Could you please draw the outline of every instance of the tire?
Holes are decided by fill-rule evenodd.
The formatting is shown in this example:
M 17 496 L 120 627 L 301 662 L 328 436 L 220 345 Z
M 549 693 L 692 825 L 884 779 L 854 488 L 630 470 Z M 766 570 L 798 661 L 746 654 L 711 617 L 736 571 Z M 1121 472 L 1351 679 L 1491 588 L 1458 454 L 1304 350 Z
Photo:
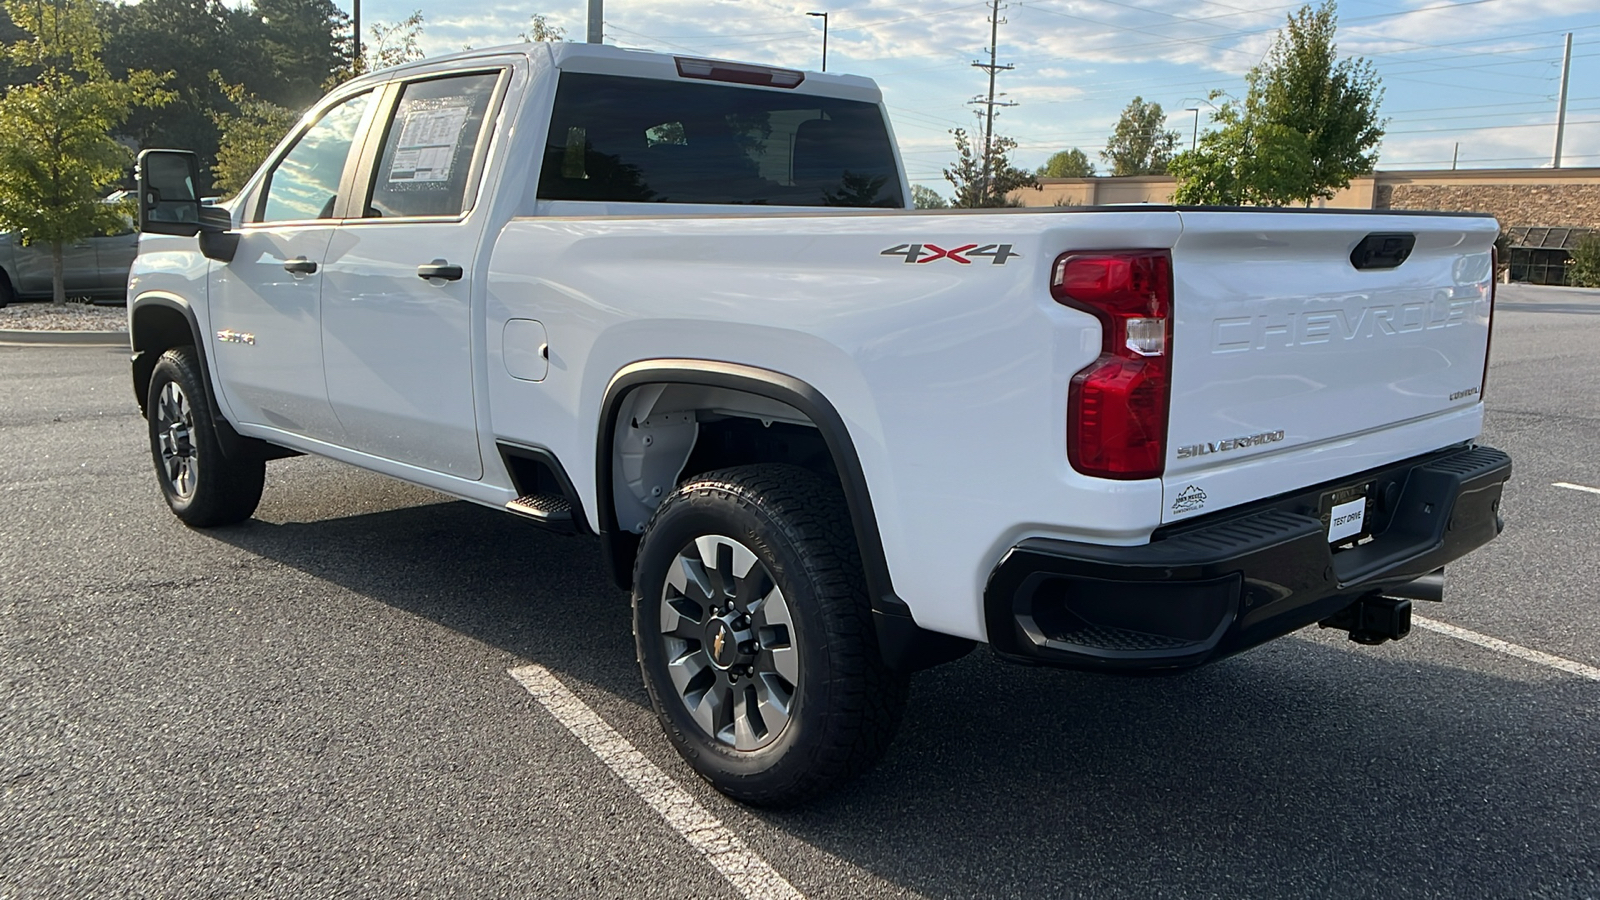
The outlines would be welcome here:
M 193 347 L 184 346 L 166 350 L 154 367 L 148 391 L 147 414 L 152 455 L 162 493 L 174 514 L 189 526 L 204 528 L 232 524 L 251 517 L 258 504 L 264 487 L 265 461 L 258 455 L 225 457 L 218 442 L 214 415 L 205 391 L 203 372 Z
M 15 301 L 16 297 L 15 292 L 8 276 L 4 271 L 0 271 L 0 308 L 4 308 L 10 303 Z
M 694 770 L 721 792 L 743 802 L 766 806 L 793 805 L 829 791 L 873 767 L 890 745 L 905 708 L 909 680 L 882 665 L 855 537 L 840 489 L 802 467 L 757 464 L 698 475 L 674 491 L 658 508 L 643 536 L 635 565 L 633 606 L 636 646 L 645 685 L 666 735 Z

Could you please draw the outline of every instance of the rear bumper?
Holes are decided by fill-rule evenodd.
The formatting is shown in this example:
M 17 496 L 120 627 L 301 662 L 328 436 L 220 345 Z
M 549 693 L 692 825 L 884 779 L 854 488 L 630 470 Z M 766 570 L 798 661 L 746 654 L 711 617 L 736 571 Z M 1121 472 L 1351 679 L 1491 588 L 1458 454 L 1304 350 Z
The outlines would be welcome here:
M 1497 450 L 1482 446 L 1444 451 L 1157 531 L 1148 545 L 1115 547 L 1033 538 L 1012 548 L 992 573 L 984 597 L 990 644 L 1002 655 L 1030 662 L 1089 669 L 1157 669 L 1195 666 L 1251 647 L 1331 616 L 1365 595 L 1389 589 L 1427 575 L 1495 538 L 1504 527 L 1499 508 L 1503 484 L 1511 476 L 1511 458 Z M 1350 487 L 1368 490 L 1371 542 L 1335 552 L 1326 539 L 1325 495 Z

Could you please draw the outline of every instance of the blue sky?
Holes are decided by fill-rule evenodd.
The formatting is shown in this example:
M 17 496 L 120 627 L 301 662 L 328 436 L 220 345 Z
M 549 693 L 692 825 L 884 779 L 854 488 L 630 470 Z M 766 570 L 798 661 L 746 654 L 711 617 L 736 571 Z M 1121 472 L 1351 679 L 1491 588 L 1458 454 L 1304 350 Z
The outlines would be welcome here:
M 1372 60 L 1387 92 L 1380 110 L 1389 121 L 1379 164 L 1381 169 L 1448 168 L 1459 141 L 1461 168 L 1530 167 L 1550 164 L 1564 33 L 1574 33 L 1564 166 L 1600 166 L 1600 0 L 1344 0 L 1340 4 L 1339 52 Z M 1199 106 L 1203 133 L 1209 111 L 1200 100 L 1215 88 L 1242 98 L 1245 73 L 1259 62 L 1288 13 L 1300 5 L 1273 0 L 1012 0 L 1002 12 L 998 61 L 1017 67 L 1001 76 L 999 89 L 1019 105 L 1002 111 L 995 129 L 1018 140 L 1017 162 L 1032 168 L 1056 150 L 1079 146 L 1095 160 L 1122 108 L 1136 95 L 1161 104 L 1187 147 Z M 828 70 L 870 76 L 882 87 L 912 180 L 949 193 L 940 171 L 954 157 L 948 130 L 959 125 L 976 131 L 975 107 L 967 102 L 986 88 L 984 73 L 970 66 L 988 47 L 988 3 L 932 0 L 915 6 L 881 0 L 605 0 L 607 43 L 815 70 L 821 65 L 821 21 L 805 12 L 830 12 Z M 395 21 L 420 8 L 427 21 L 422 47 L 431 55 L 512 41 L 536 12 L 581 41 L 587 20 L 585 0 L 503 0 L 470 4 L 417 0 L 365 0 L 363 19 Z

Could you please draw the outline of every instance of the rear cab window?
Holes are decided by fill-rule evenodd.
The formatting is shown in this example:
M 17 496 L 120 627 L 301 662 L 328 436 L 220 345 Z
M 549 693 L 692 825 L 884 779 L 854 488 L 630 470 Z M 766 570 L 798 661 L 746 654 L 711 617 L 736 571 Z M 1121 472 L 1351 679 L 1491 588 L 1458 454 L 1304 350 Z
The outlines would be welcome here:
M 455 217 L 465 213 L 471 206 L 483 149 L 487 143 L 489 113 L 503 72 L 495 71 L 442 76 L 404 83 L 383 134 L 381 152 L 371 176 L 363 218 Z
M 776 91 L 623 76 L 567 72 L 560 75 L 538 186 L 539 200 L 879 208 L 901 208 L 905 205 L 891 141 L 879 106 L 866 102 Z

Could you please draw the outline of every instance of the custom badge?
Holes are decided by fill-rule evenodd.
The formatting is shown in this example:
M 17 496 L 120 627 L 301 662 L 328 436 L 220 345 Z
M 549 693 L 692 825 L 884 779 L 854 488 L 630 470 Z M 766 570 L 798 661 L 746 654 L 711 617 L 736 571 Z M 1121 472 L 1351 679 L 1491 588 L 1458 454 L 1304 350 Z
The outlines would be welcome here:
M 1172 514 L 1179 514 L 1192 512 L 1200 510 L 1204 506 L 1207 496 L 1205 492 L 1197 486 L 1191 484 L 1181 491 L 1172 505 Z

